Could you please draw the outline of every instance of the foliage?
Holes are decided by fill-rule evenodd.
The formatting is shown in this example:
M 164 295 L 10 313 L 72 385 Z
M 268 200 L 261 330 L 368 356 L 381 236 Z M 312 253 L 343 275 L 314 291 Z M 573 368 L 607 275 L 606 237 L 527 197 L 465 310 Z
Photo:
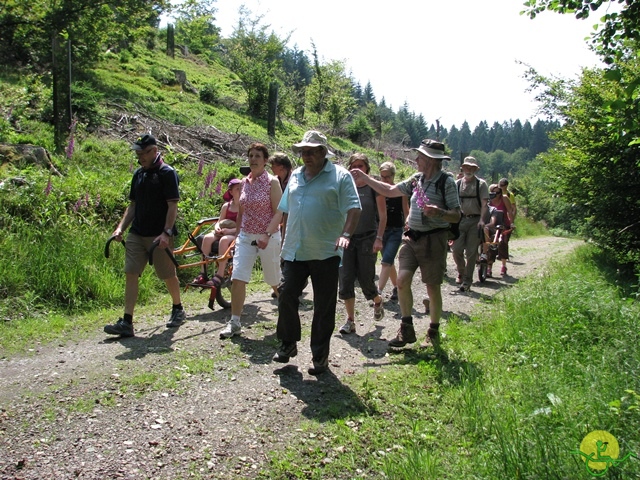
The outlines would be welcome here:
M 640 142 L 636 141 L 639 124 L 637 106 L 637 101 L 619 103 L 620 97 L 625 95 L 626 80 L 637 78 L 640 66 L 637 60 L 617 65 L 615 77 L 610 71 L 584 69 L 578 82 L 560 82 L 530 72 L 532 84 L 543 88 L 539 96 L 547 109 L 552 110 L 565 120 L 565 124 L 555 135 L 555 145 L 545 157 L 546 167 L 542 175 L 554 179 L 552 185 L 556 186 L 558 195 L 566 205 L 576 206 L 573 213 L 581 215 L 579 231 L 616 254 L 619 261 L 631 265 L 640 265 L 640 202 L 636 193 L 640 187 L 639 161 L 640 155 Z M 574 215 L 569 215 L 564 224 L 578 220 Z
M 226 53 L 224 59 L 231 70 L 241 79 L 243 87 L 247 95 L 248 109 L 250 114 L 260 118 L 266 118 L 269 87 L 271 83 L 282 77 L 282 55 L 288 39 L 280 39 L 274 32 L 268 33 L 269 26 L 260 24 L 262 16 L 251 20 L 251 12 L 245 9 L 241 9 L 242 14 L 234 31 L 230 38 L 225 40 Z
M 220 98 L 220 89 L 218 85 L 213 82 L 205 84 L 199 93 L 200 99 L 203 102 L 212 105 L 216 104 Z
M 219 33 L 219 28 L 214 25 L 215 18 L 214 15 L 216 10 L 213 4 L 215 0 L 185 0 L 176 8 L 177 14 L 175 25 L 175 41 L 179 44 L 184 45 L 188 48 L 190 53 L 197 54 L 206 54 L 211 55 L 214 49 L 218 44 L 220 40 Z

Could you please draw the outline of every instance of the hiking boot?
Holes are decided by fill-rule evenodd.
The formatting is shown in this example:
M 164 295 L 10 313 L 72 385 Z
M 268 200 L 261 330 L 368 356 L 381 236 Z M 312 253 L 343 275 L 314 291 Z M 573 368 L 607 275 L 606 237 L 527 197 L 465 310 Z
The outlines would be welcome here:
M 390 297 L 390 300 L 393 301 L 397 301 L 398 299 L 398 294 L 397 287 L 393 287 L 392 293 Z
M 356 328 L 354 320 L 350 318 L 348 318 L 346 322 L 339 330 L 340 333 L 345 334 L 355 333 L 356 332 Z
M 319 361 L 313 360 L 313 366 L 308 369 L 308 373 L 311 375 L 318 375 L 323 373 L 327 371 L 328 369 L 328 358 L 323 359 L 325 360 Z
M 288 363 L 291 358 L 297 356 L 297 346 L 296 342 L 286 342 L 282 341 L 280 346 L 278 350 L 273 357 L 272 360 L 276 362 L 283 363 Z
M 240 335 L 242 330 L 240 322 L 236 320 L 229 320 L 224 329 L 220 333 L 220 339 L 228 338 L 232 337 L 236 335 Z
M 382 300 L 378 303 L 374 303 L 374 319 L 375 321 L 379 321 L 383 319 L 384 315 L 384 310 Z
M 406 323 L 402 323 L 397 333 L 396 337 L 389 342 L 389 347 L 403 347 L 408 343 L 412 343 L 416 342 L 416 338 L 414 326 L 413 324 Z
M 171 328 L 177 328 L 185 322 L 186 318 L 186 313 L 184 309 L 173 309 L 169 321 L 166 325 L 166 327 Z
M 122 337 L 134 337 L 134 331 L 132 323 L 127 323 L 120 317 L 115 324 L 109 325 L 104 326 L 104 332 L 111 335 L 118 335 Z
M 421 343 L 420 348 L 427 348 L 431 346 L 435 348 L 439 348 L 440 342 L 439 330 L 435 329 L 429 328 L 426 335 L 425 340 Z
M 507 275 L 507 268 L 506 266 L 502 266 L 500 274 L 503 276 Z

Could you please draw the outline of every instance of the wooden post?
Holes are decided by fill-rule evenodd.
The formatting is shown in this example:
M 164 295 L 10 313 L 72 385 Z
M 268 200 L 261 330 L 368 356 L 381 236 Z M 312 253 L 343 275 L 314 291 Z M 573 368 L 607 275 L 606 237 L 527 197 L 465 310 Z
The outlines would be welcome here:
M 268 124 L 267 128 L 268 132 L 268 135 L 272 137 L 275 136 L 275 128 L 277 112 L 278 94 L 278 84 L 275 82 L 271 82 L 269 87 L 268 108 Z

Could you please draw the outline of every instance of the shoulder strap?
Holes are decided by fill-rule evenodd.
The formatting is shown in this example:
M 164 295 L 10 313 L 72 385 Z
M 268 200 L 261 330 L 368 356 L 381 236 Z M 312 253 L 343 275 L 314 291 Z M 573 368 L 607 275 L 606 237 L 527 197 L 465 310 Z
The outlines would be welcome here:
M 479 193 L 480 182 L 479 178 L 476 177 L 476 196 L 478 203 L 479 208 L 481 208 L 481 204 L 482 205 Z

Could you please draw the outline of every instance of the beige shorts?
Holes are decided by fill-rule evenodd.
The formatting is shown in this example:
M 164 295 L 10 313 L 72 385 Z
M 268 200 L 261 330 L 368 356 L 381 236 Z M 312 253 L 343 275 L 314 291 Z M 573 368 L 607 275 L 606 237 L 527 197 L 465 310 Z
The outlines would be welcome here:
M 404 236 L 398 255 L 399 265 L 399 271 L 408 270 L 413 274 L 419 266 L 421 273 L 421 279 L 426 284 L 438 285 L 442 284 L 446 270 L 446 262 L 448 247 L 448 229 L 420 237 L 416 242 Z
M 129 233 L 125 240 L 126 247 L 125 264 L 124 271 L 128 274 L 134 274 L 141 275 L 148 264 L 149 259 L 148 252 L 152 244 L 156 237 L 143 237 L 133 233 Z M 157 247 L 154 251 L 153 264 L 157 277 L 162 280 L 165 280 L 176 276 L 176 269 L 174 264 L 164 250 Z M 169 250 L 173 251 L 173 238 L 171 238 L 169 244 Z

